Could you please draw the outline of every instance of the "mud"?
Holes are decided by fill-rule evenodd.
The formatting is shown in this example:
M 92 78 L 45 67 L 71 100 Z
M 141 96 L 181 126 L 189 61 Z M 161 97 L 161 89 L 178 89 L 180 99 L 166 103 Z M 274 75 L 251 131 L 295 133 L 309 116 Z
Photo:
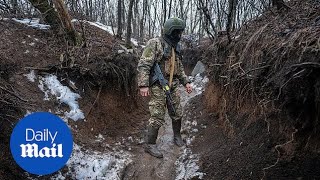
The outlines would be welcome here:
M 124 173 L 126 174 L 124 179 L 134 179 L 138 180 L 145 179 L 158 179 L 171 180 L 190 179 L 194 177 L 202 176 L 202 173 L 198 172 L 197 159 L 190 149 L 186 146 L 180 148 L 173 144 L 173 136 L 172 125 L 170 117 L 166 113 L 165 120 L 166 122 L 164 126 L 160 128 L 157 143 L 158 147 L 165 157 L 162 159 L 160 159 L 153 157 L 147 153 L 145 153 L 142 146 L 136 149 L 133 153 L 135 156 L 131 165 L 127 167 L 127 171 Z M 206 82 L 202 77 L 198 77 L 198 78 L 194 84 L 194 88 L 196 88 L 192 94 L 186 94 L 184 87 L 180 87 L 181 95 L 181 104 L 184 110 L 184 115 L 182 121 L 183 125 L 182 126 L 183 137 L 187 144 L 191 143 L 190 137 L 191 129 L 185 128 L 187 122 L 191 119 L 196 122 L 196 117 L 189 116 L 191 110 L 193 109 L 186 110 L 189 106 L 188 102 L 193 99 L 197 99 L 204 89 Z

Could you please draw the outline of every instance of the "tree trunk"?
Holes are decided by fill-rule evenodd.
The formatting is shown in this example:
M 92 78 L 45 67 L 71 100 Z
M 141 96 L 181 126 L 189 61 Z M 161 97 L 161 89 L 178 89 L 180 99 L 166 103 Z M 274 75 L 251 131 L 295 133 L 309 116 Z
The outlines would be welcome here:
M 16 0 L 11 0 L 12 7 L 11 12 L 12 13 L 16 15 L 18 11 L 18 1 Z
M 138 17 L 140 17 L 139 13 L 139 9 L 137 8 L 139 8 L 138 4 L 139 0 L 136 0 L 134 4 L 134 17 L 135 17 L 132 22 L 132 29 L 133 37 L 135 37 L 135 39 L 138 35 L 138 27 L 137 27 L 139 23 L 140 18 Z
M 163 19 L 162 23 L 164 24 L 167 18 L 167 13 L 166 15 L 167 11 L 166 12 L 167 8 L 166 5 L 167 7 L 167 1 L 165 0 L 163 0 L 163 7 L 162 8 L 164 9 L 162 9 L 164 13 L 163 15 Z
M 58 32 L 59 32 L 59 27 L 60 29 L 59 23 L 60 25 L 59 18 L 59 17 L 57 13 L 54 9 L 49 3 L 47 0 L 29 0 L 32 5 L 37 9 L 39 10 L 43 17 L 46 23 L 48 23 L 51 27 L 53 31 Z
M 180 0 L 180 18 L 183 19 L 184 19 L 184 15 L 183 10 L 184 0 Z
M 199 0 L 199 9 L 202 9 L 204 15 L 206 20 L 205 23 L 205 25 L 206 23 L 205 28 L 209 36 L 213 39 L 214 39 L 217 34 L 216 28 L 215 27 L 209 14 L 208 8 L 206 3 L 206 6 L 202 0 Z M 210 24 L 213 31 L 214 31 L 214 35 L 210 32 L 208 27 L 209 25 Z
M 125 31 L 126 27 L 126 12 L 125 7 L 126 9 L 125 5 L 124 0 L 122 0 L 122 16 L 121 14 L 122 18 L 122 31 Z
M 277 6 L 275 7 L 279 10 L 285 9 L 287 9 L 290 8 L 286 5 L 285 4 L 283 0 L 271 0 L 273 6 Z
M 135 0 L 130 0 L 128 12 L 127 25 L 126 41 L 126 45 L 129 47 L 130 47 L 132 43 L 131 44 L 131 39 L 132 27 L 131 29 L 132 15 L 133 13 L 132 12 L 134 1 Z
M 101 7 L 101 22 L 104 24 L 106 24 L 106 14 L 105 16 L 106 13 L 105 8 L 106 4 L 105 0 L 102 0 L 101 4 L 102 2 Z
M 235 14 L 236 10 L 237 0 L 229 0 L 229 6 L 228 15 L 226 29 L 229 42 L 229 43 L 231 42 L 230 31 L 234 25 L 235 24 L 234 19 L 235 21 Z
M 45 22 L 49 24 L 51 28 L 55 33 L 59 33 L 61 30 L 66 33 L 68 41 L 75 45 L 76 45 L 80 44 L 81 40 L 78 35 L 78 34 L 75 30 L 73 25 L 71 21 L 71 18 L 65 5 L 63 1 L 64 0 L 53 0 L 54 5 L 57 11 L 55 11 L 53 7 L 49 3 L 47 0 L 30 0 L 31 4 L 37 9 L 40 11 L 44 18 Z
M 172 17 L 171 16 L 172 2 L 172 0 L 170 0 L 169 7 L 169 11 L 168 18 Z
M 139 36 L 139 41 L 142 42 L 143 42 L 144 36 L 144 26 L 145 28 L 144 24 L 146 20 L 147 4 L 147 0 L 143 0 L 143 8 L 142 17 L 140 21 L 140 24 L 139 33 L 140 31 Z
M 118 4 L 117 13 L 118 17 L 117 18 L 117 25 L 118 23 L 117 27 L 118 25 L 117 32 L 117 37 L 120 38 L 121 38 L 122 34 L 122 1 L 120 0 L 118 0 Z
M 85 0 L 85 14 L 88 18 L 89 16 L 89 6 L 87 0 Z
M 74 45 L 78 45 L 81 43 L 81 39 L 75 29 L 71 21 L 71 18 L 69 14 L 65 4 L 64 4 L 63 0 L 53 0 L 54 5 L 59 15 L 61 24 L 67 35 L 69 40 L 70 43 L 71 41 Z
M 148 37 L 151 38 L 151 8 L 149 3 L 147 7 L 148 7 L 148 10 L 147 10 L 149 18 L 148 19 Z

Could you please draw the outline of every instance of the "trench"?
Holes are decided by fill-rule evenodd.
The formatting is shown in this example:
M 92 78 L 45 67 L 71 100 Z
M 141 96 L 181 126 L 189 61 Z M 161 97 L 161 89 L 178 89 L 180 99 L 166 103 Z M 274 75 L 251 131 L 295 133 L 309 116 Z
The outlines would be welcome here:
M 193 123 L 195 124 L 198 120 L 193 117 L 188 116 L 192 110 L 188 103 L 192 100 L 198 100 L 204 90 L 204 87 L 208 81 L 207 77 L 202 77 L 199 75 L 195 77 L 190 77 L 193 81 L 194 90 L 191 94 L 187 94 L 184 89 L 184 87 L 180 87 L 181 102 L 184 112 L 182 123 L 182 135 L 187 144 L 186 146 L 180 148 L 174 145 L 173 140 L 173 133 L 171 120 L 167 112 L 165 118 L 165 125 L 160 128 L 157 143 L 159 149 L 164 154 L 164 158 L 160 159 L 153 157 L 146 153 L 141 147 L 133 158 L 133 160 L 124 173 L 124 179 L 163 179 L 170 180 L 191 179 L 196 177 L 202 179 L 203 173 L 199 171 L 198 161 L 199 159 L 199 155 L 193 154 L 191 150 L 188 146 L 192 143 L 192 138 L 191 131 L 194 130 L 191 126 L 187 126 Z

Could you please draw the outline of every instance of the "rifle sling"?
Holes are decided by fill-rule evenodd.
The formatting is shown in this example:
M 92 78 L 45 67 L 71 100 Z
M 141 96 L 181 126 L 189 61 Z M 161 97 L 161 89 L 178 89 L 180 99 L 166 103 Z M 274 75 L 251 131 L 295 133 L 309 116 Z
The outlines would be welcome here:
M 175 50 L 172 46 L 172 51 L 171 49 L 172 54 L 170 60 L 170 74 L 169 85 L 170 87 L 172 86 L 173 78 L 174 70 L 175 66 L 174 68 L 175 62 Z

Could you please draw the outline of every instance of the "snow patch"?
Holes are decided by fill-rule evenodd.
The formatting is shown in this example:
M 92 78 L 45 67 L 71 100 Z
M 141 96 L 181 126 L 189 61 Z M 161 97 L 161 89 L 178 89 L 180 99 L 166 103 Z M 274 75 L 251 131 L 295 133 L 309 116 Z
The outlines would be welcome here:
M 36 76 L 34 70 L 31 70 L 29 74 L 24 74 L 25 78 L 26 76 L 27 78 L 30 82 L 35 82 Z
M 95 151 L 88 151 L 90 150 L 83 151 L 80 146 L 74 143 L 73 152 L 69 160 L 66 164 L 69 170 L 64 176 L 60 173 L 53 178 L 58 179 L 70 176 L 73 177 L 70 179 L 96 179 L 119 180 L 126 166 L 131 162 L 130 155 L 124 152 L 116 153 L 103 153 Z
M 106 139 L 103 137 L 104 136 L 99 133 L 99 135 L 95 137 L 98 138 L 94 141 L 99 142 L 101 142 Z
M 40 78 L 39 81 L 39 85 L 38 86 L 40 90 L 44 92 L 44 100 L 46 101 L 50 100 L 49 97 L 48 93 L 49 95 L 49 91 L 45 90 L 44 83 L 42 78 Z
M 50 25 L 42 24 L 40 24 L 40 19 L 38 18 L 27 19 L 23 19 L 19 20 L 21 19 L 12 18 L 12 20 L 17 21 L 15 22 L 21 23 L 34 28 L 41 29 L 49 29 L 50 27 Z
M 182 88 L 181 93 L 181 105 L 184 107 L 188 101 L 198 95 L 202 94 L 204 92 L 205 88 L 206 85 L 209 80 L 206 76 L 204 77 L 203 77 L 199 74 L 198 73 L 195 77 L 191 76 L 188 77 L 191 82 L 192 88 L 193 86 L 193 92 L 191 94 L 187 94 L 185 91 L 185 88 Z
M 72 92 L 67 86 L 63 86 L 58 80 L 56 76 L 52 75 L 49 75 L 43 78 L 40 78 L 38 87 L 45 93 L 45 100 L 49 100 L 48 95 L 49 93 L 55 96 L 61 103 L 65 103 L 69 106 L 70 110 L 69 112 L 65 112 L 64 115 L 68 118 L 72 119 L 75 121 L 85 118 L 83 112 L 79 109 L 79 105 L 77 101 L 78 98 L 81 98 L 79 94 Z M 45 90 L 45 86 L 47 89 L 49 90 Z
M 103 24 L 99 22 L 95 22 L 85 21 L 85 20 L 83 21 L 89 23 L 89 24 L 99 28 L 111 34 L 112 35 L 114 35 L 113 28 L 115 32 L 116 29 L 114 28 L 111 27 L 113 26 L 110 26 Z M 138 40 L 137 40 L 133 38 L 131 38 L 131 41 L 133 45 L 137 47 L 138 46 L 139 46 Z M 80 20 L 74 19 L 73 18 L 72 22 L 75 22 Z M 122 52 L 123 51 L 119 52 L 122 53 Z
M 131 38 L 131 41 L 134 46 L 138 46 L 139 45 L 137 40 L 133 38 Z
M 198 74 L 194 77 L 188 77 L 191 79 L 192 83 L 191 83 L 194 89 L 196 95 L 198 95 L 202 93 L 203 91 L 204 93 L 205 87 L 205 86 L 209 80 L 206 76 L 204 77 L 203 77 L 199 74 Z
M 198 179 L 202 179 L 205 174 L 201 172 L 199 172 L 200 169 L 198 165 L 197 166 L 199 159 L 199 155 L 195 154 L 193 154 L 191 149 L 189 148 L 185 148 L 175 163 L 176 169 L 175 168 L 176 174 L 176 180 L 180 180 L 191 179 L 197 177 Z M 181 88 L 181 104 L 184 108 L 185 107 L 191 99 L 203 93 L 206 85 L 209 80 L 206 76 L 202 77 L 199 73 L 195 77 L 191 76 L 189 78 L 192 83 L 191 84 L 193 88 L 193 92 L 190 94 L 185 93 L 185 88 Z M 187 146 L 191 144 L 194 140 L 195 136 L 190 133 L 197 133 L 199 131 L 196 127 L 198 124 L 198 122 L 190 116 L 193 113 L 189 112 L 187 112 L 189 113 L 184 115 L 184 120 L 183 131 L 189 132 L 190 134 L 185 138 Z
M 105 31 L 106 31 L 112 35 L 114 35 L 113 30 L 112 32 L 112 27 L 110 26 L 105 25 L 99 22 L 95 22 L 85 21 L 87 22 L 91 25 L 95 26 Z
M 203 179 L 203 177 L 205 174 L 201 172 L 198 172 L 200 168 L 199 167 L 197 164 L 199 160 L 199 155 L 195 154 L 192 154 L 192 153 L 191 149 L 187 148 L 185 149 L 184 149 L 182 154 L 175 163 L 176 169 L 176 175 L 177 173 L 175 180 L 180 180 L 191 179 L 196 177 L 199 179 Z

